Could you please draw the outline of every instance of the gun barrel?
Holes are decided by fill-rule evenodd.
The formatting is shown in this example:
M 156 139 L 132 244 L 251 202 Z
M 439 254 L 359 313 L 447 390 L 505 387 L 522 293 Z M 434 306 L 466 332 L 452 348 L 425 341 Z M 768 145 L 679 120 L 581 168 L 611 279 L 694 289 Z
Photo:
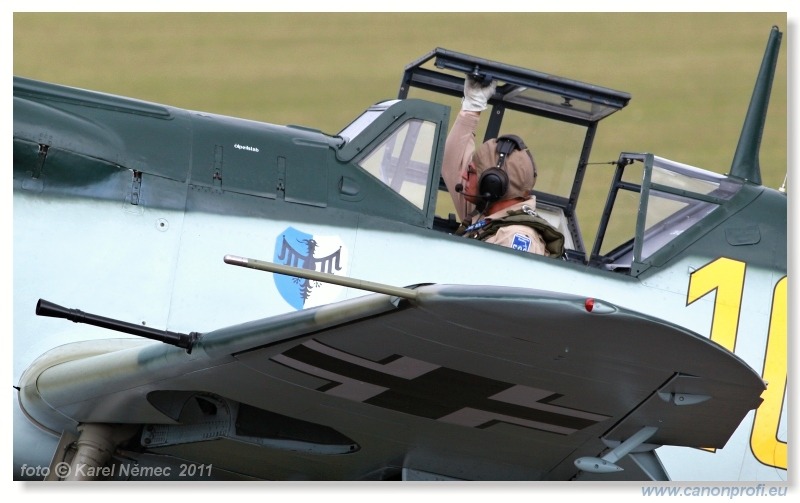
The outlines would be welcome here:
M 36 315 L 66 319 L 78 323 L 82 323 L 143 337 L 177 346 L 186 349 L 190 354 L 193 345 L 199 336 L 196 332 L 186 334 L 157 329 L 87 313 L 77 309 L 66 308 L 43 299 L 39 299 L 36 306 Z

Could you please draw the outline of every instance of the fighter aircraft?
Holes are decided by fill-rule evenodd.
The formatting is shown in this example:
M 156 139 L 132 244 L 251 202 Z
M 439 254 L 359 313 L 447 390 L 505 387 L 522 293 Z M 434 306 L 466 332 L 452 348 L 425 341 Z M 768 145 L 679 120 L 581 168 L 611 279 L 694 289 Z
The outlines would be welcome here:
M 440 48 L 405 66 L 397 98 L 373 104 L 335 136 L 308 127 L 272 125 L 14 77 L 14 480 L 28 480 L 787 480 L 787 194 L 762 185 L 758 154 L 782 33 L 773 27 L 729 174 L 723 175 L 647 153 L 624 150 L 615 160 L 591 160 L 592 144 L 600 121 L 630 104 L 631 94 Z M 539 158 L 550 159 L 548 176 L 570 180 L 563 191 L 535 186 L 536 212 L 564 237 L 565 251 L 549 258 L 456 236 L 440 168 L 451 109 L 433 98 L 459 98 L 467 77 L 497 84 L 483 138 L 516 131 L 528 120 L 539 134 L 528 144 Z M 603 170 L 610 180 L 594 243 L 585 243 L 578 210 L 588 170 Z M 578 140 L 562 149 L 553 138 Z

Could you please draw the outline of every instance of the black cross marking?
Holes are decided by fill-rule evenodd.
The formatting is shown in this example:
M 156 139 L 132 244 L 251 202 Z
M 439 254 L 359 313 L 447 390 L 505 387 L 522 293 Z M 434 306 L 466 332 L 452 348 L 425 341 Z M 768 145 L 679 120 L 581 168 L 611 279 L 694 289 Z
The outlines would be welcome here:
M 551 425 L 572 430 L 580 430 L 596 424 L 598 420 L 523 406 L 489 398 L 516 385 L 444 367 L 438 367 L 413 379 L 406 379 L 368 368 L 323 353 L 301 344 L 284 352 L 283 356 L 329 373 L 386 388 L 387 390 L 365 400 L 364 403 L 413 415 L 433 419 L 439 419 L 467 408 L 487 412 L 493 415 L 504 416 Z M 562 395 L 554 393 L 536 402 L 547 406 Z M 317 388 L 323 392 L 336 387 L 340 383 L 332 382 Z M 494 419 L 481 424 L 477 428 L 487 428 L 500 421 Z M 394 356 L 380 363 L 384 363 L 400 357 Z M 525 424 L 513 423 L 520 426 Z

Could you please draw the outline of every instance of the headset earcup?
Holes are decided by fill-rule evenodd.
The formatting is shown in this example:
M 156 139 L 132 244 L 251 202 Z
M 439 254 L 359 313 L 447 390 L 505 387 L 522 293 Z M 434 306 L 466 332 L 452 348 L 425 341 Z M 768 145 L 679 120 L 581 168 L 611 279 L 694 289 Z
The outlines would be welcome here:
M 504 196 L 508 189 L 508 176 L 502 169 L 494 168 L 490 168 L 482 173 L 478 185 L 479 193 L 491 202 L 497 201 Z

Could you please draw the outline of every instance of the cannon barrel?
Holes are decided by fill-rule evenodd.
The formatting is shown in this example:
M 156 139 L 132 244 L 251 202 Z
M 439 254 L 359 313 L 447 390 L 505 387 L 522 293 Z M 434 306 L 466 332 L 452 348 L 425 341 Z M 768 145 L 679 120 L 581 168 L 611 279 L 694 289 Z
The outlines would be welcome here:
M 43 299 L 39 299 L 36 306 L 36 315 L 66 319 L 78 323 L 82 323 L 139 336 L 177 346 L 186 349 L 189 354 L 194 343 L 198 338 L 200 334 L 193 332 L 186 334 L 157 329 L 87 313 L 77 309 L 66 308 Z

